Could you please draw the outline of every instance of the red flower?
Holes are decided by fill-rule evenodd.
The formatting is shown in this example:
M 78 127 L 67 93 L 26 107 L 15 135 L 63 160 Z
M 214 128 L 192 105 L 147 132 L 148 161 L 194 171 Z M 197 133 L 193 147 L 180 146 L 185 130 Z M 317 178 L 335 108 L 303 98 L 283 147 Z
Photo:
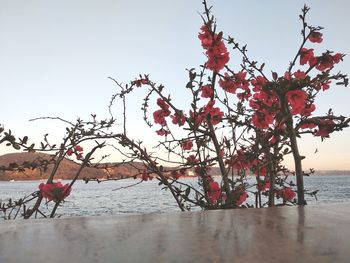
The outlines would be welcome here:
M 214 91 L 211 86 L 212 85 L 205 85 L 201 87 L 201 97 L 206 98 L 212 98 L 214 95 Z
M 149 84 L 148 80 L 146 79 L 139 79 L 134 81 L 133 82 L 132 80 L 131 85 L 136 85 L 136 87 L 140 87 L 145 84 Z
M 304 108 L 300 114 L 303 116 L 310 116 L 313 111 L 315 111 L 316 107 L 315 104 L 312 104 Z
M 149 173 L 145 172 L 144 171 L 141 175 L 141 180 L 144 181 L 152 180 L 154 178 L 150 176 Z
M 197 158 L 193 155 L 191 155 L 187 157 L 187 162 L 190 164 L 194 164 L 198 163 L 198 159 L 195 159 Z
M 161 129 L 156 131 L 156 133 L 160 136 L 165 136 L 169 134 L 170 134 L 170 132 L 162 128 Z
M 82 152 L 83 150 L 83 148 L 81 146 L 77 145 L 76 144 L 75 148 L 74 148 L 76 152 Z
M 250 154 L 247 150 L 245 153 L 244 149 L 245 150 L 244 148 L 237 150 L 237 153 L 231 157 L 231 159 L 225 161 L 225 164 L 231 166 L 236 170 L 241 170 L 250 168 L 254 163 L 255 165 L 256 160 L 251 160 L 250 155 Z
M 208 69 L 215 71 L 213 72 L 218 72 L 222 69 L 223 69 L 225 65 L 229 60 L 229 53 L 228 53 L 224 43 L 221 38 L 221 34 L 218 35 L 211 32 L 207 25 L 203 25 L 201 28 L 201 32 L 199 33 L 198 37 L 201 41 L 202 46 L 206 51 L 207 49 L 206 54 L 208 58 L 207 65 Z
M 319 129 L 319 130 L 314 131 L 313 135 L 316 136 L 318 136 L 324 138 L 329 137 L 329 134 L 333 132 L 334 130 L 334 125 L 335 125 L 334 121 L 330 119 L 325 119 L 327 120 L 320 120 L 320 124 L 318 125 Z
M 169 106 L 163 99 L 159 98 L 157 100 L 157 104 L 162 110 L 167 111 L 168 111 L 169 107 Z
M 287 99 L 291 107 L 291 112 L 293 115 L 300 114 L 305 110 L 305 108 L 307 96 L 306 92 L 302 90 L 290 90 L 292 91 L 288 91 L 286 94 Z
M 183 150 L 191 150 L 193 146 L 193 142 L 190 140 L 185 140 L 187 141 L 183 141 L 181 145 L 181 146 Z
M 228 63 L 229 59 L 229 54 L 223 42 L 219 41 L 217 45 L 208 49 L 206 53 L 208 58 L 207 65 L 208 69 L 209 69 L 217 73 L 218 72 Z
M 204 107 L 204 111 L 203 113 L 205 117 L 210 117 L 210 120 L 212 125 L 216 125 L 221 122 L 222 118 L 224 114 L 220 109 L 221 108 L 215 107 L 214 109 L 213 105 L 216 103 L 214 102 L 216 101 L 212 100 L 208 102 L 208 104 Z
M 306 78 L 306 76 L 305 72 L 299 70 L 297 71 L 293 74 L 296 79 L 298 80 L 302 80 Z
M 264 77 L 260 76 L 257 76 L 256 79 L 251 80 L 251 84 L 254 86 L 253 91 L 257 92 L 262 90 L 263 86 L 267 83 L 267 81 Z
M 221 190 L 219 185 L 218 182 L 212 181 L 209 184 L 209 189 L 208 193 L 209 201 L 213 204 L 215 204 L 219 199 L 221 194 Z
M 249 82 L 245 79 L 246 77 L 246 72 L 242 72 L 242 71 L 237 73 L 232 76 L 229 76 L 226 72 L 224 78 L 219 80 L 219 84 L 221 88 L 230 93 L 231 93 L 235 94 L 237 89 L 242 89 L 247 92 L 249 92 Z
M 314 49 L 310 49 L 302 48 L 300 52 L 300 63 L 301 65 L 305 65 L 307 62 L 310 66 L 314 66 L 316 63 L 316 59 L 313 52 Z
M 287 70 L 284 74 L 284 79 L 287 80 L 291 80 L 291 75 Z
M 330 87 L 331 81 L 329 80 L 325 80 L 321 82 L 317 82 L 314 84 L 314 88 L 319 91 L 320 90 L 322 89 L 324 91 L 329 89 Z
M 191 121 L 195 126 L 199 126 L 203 120 L 203 118 L 206 117 L 202 114 L 199 114 L 195 112 L 190 111 Z
M 227 92 L 234 94 L 235 94 L 238 87 L 236 85 L 234 81 L 230 80 L 228 75 L 229 74 L 225 73 L 225 78 L 219 80 L 219 86 L 224 90 Z
M 161 109 L 158 110 L 153 113 L 154 121 L 156 124 L 160 124 L 165 127 L 166 123 L 165 117 L 169 115 L 169 112 L 167 111 L 165 111 Z
M 318 63 L 315 68 L 321 71 L 324 71 L 333 67 L 335 63 L 336 64 L 339 63 L 342 58 L 343 55 L 339 53 L 338 53 L 333 56 L 328 53 L 326 53 L 321 56 L 322 57 L 318 57 Z
M 317 125 L 313 123 L 305 123 L 303 124 L 302 124 L 298 127 L 301 129 L 312 129 L 316 127 L 317 127 Z
M 289 187 L 285 188 L 282 191 L 282 197 L 287 200 L 290 201 L 291 201 L 296 197 L 296 193 Z
M 270 184 L 269 182 L 261 181 L 260 182 L 260 183 L 256 185 L 257 190 L 262 191 L 264 191 L 270 188 Z
M 330 133 L 330 131 L 326 129 L 320 129 L 316 131 L 312 134 L 317 137 L 328 138 Z
M 170 171 L 172 172 L 170 173 L 172 178 L 174 178 L 176 180 L 180 178 L 183 174 L 181 172 L 173 170 L 174 171 Z
M 67 155 L 70 156 L 73 154 L 73 149 L 71 148 L 67 150 Z
M 255 112 L 252 117 L 252 122 L 254 126 L 260 129 L 266 129 L 270 126 L 269 125 L 273 123 L 273 115 L 263 110 L 261 110 Z
M 174 124 L 179 124 L 177 125 L 182 126 L 184 125 L 186 121 L 186 117 L 183 113 L 182 111 L 178 111 L 174 114 L 176 115 L 172 115 L 170 116 L 172 120 L 173 125 Z
M 312 32 L 309 36 L 308 38 L 310 42 L 315 43 L 321 43 L 323 39 L 323 37 L 322 39 L 323 34 L 319 32 Z
M 213 39 L 210 32 L 209 33 L 208 27 L 207 25 L 203 25 L 201 28 L 202 33 L 201 31 L 198 36 L 198 37 L 201 41 L 202 47 L 205 49 L 209 49 L 212 45 L 212 41 Z
M 65 199 L 69 195 L 71 191 L 71 187 L 67 184 L 63 186 L 60 181 L 56 183 L 50 183 L 46 184 L 42 183 L 39 185 L 39 189 L 42 196 L 43 197 L 48 199 L 48 201 L 54 200 L 52 201 L 56 202 L 60 202 Z
M 245 191 L 243 191 L 240 195 L 239 199 L 236 201 L 236 204 L 238 207 L 242 205 L 245 200 L 246 202 L 246 200 L 248 196 L 247 192 Z
M 268 108 L 275 107 L 279 107 L 279 101 L 276 96 L 275 93 L 269 93 L 262 91 L 255 93 L 250 101 L 249 100 L 249 105 L 253 108 L 258 110 L 262 110 L 262 107 L 266 107 Z
M 343 55 L 341 53 L 337 53 L 333 56 L 332 57 L 332 58 L 335 64 L 339 63 L 340 61 L 341 60 L 342 60 Z

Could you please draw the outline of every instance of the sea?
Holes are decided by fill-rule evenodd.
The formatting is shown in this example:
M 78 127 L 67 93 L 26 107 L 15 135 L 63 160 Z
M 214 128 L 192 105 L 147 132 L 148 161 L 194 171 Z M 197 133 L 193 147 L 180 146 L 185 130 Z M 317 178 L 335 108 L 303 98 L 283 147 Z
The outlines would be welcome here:
M 123 179 L 123 180 L 103 182 L 102 183 L 90 182 L 87 184 L 83 181 L 77 181 L 74 185 L 71 194 L 62 205 L 58 208 L 57 212 L 60 217 L 81 216 L 94 216 L 139 213 L 162 213 L 180 211 L 169 190 L 165 190 L 159 185 L 157 180 L 147 181 L 140 183 L 140 179 Z M 305 177 L 304 181 L 305 187 L 308 191 L 314 191 L 318 190 L 317 198 L 306 195 L 307 204 L 339 203 L 350 201 L 350 175 L 336 175 L 326 176 L 315 176 Z M 39 181 L 16 181 L 12 182 L 0 181 L 0 202 L 4 202 L 10 198 L 14 200 L 18 199 L 38 189 Z M 197 186 L 197 178 L 181 178 L 182 182 Z M 246 201 L 254 204 L 254 199 L 251 195 Z M 50 210 L 50 203 L 45 209 Z M 70 181 L 62 181 L 62 184 L 68 183 Z M 197 210 L 200 208 L 192 208 L 192 210 Z

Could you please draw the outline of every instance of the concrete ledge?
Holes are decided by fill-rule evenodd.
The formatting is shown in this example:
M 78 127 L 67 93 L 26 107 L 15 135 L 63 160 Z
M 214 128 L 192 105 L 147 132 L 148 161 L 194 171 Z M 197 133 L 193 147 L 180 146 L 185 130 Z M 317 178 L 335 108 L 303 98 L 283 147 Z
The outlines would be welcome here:
M 0 222 L 0 263 L 75 262 L 239 262 L 318 262 L 350 262 L 350 203 L 337 204 L 300 207 L 290 207 L 255 209 L 247 209 L 180 213 L 127 215 L 100 217 L 81 217 L 46 220 L 6 221 Z

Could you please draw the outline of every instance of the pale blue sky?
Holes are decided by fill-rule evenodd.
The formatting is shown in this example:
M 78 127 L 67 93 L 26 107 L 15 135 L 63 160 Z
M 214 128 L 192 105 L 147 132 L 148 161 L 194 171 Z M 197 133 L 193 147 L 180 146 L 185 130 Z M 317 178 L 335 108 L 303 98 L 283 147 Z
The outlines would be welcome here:
M 111 76 L 124 83 L 128 82 L 141 73 L 148 73 L 154 81 L 164 84 L 173 97 L 175 102 L 182 103 L 184 89 L 187 79 L 186 68 L 199 67 L 205 60 L 197 35 L 202 22 L 198 12 L 202 12 L 201 0 L 158 0 L 98 1 L 84 0 L 0 1 L 0 84 L 1 90 L 0 123 L 13 130 L 19 135 L 27 135 L 36 140 L 48 131 L 55 139 L 62 135 L 55 122 L 27 122 L 32 118 L 42 116 L 58 116 L 74 121 L 77 117 L 88 118 L 90 113 L 97 113 L 100 117 L 108 116 L 107 105 L 116 88 L 107 77 Z M 241 43 L 247 43 L 250 56 L 258 61 L 266 62 L 266 70 L 273 69 L 282 75 L 300 44 L 300 23 L 298 16 L 304 3 L 312 7 L 308 19 L 310 24 L 324 26 L 324 41 L 317 50 L 322 51 L 327 49 L 350 54 L 350 37 L 348 33 L 350 2 L 345 0 L 329 1 L 325 0 L 309 1 L 252 0 L 250 1 L 209 1 L 217 18 L 218 29 L 231 36 Z M 303 168 L 313 167 L 317 169 L 350 169 L 350 129 L 341 133 L 335 134 L 325 142 L 309 137 L 301 142 L 302 153 L 308 157 Z M 336 113 L 350 116 L 349 100 L 350 96 L 349 88 L 333 87 L 319 99 L 318 112 L 325 113 L 330 106 Z M 131 135 L 143 138 L 153 137 L 154 130 L 148 131 L 138 125 L 142 113 L 135 111 L 129 113 Z M 350 56 L 336 68 L 346 73 L 350 73 Z M 139 109 L 141 94 L 129 102 L 131 110 Z M 231 54 L 231 63 L 236 64 L 240 62 L 237 54 Z M 0 154 L 8 152 L 8 149 L 1 147 Z M 316 147 L 320 152 L 314 154 Z

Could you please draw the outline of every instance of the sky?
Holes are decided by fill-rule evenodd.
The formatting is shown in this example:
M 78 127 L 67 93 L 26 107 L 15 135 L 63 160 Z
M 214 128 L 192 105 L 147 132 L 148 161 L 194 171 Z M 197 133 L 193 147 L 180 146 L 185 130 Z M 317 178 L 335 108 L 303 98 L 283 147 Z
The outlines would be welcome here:
M 107 106 L 111 96 L 119 90 L 108 77 L 112 77 L 122 83 L 127 83 L 143 73 L 149 74 L 153 81 L 163 84 L 179 106 L 186 101 L 184 95 L 187 78 L 186 69 L 197 68 L 206 61 L 197 36 L 202 22 L 200 15 L 203 9 L 200 0 L 151 0 L 147 1 L 139 0 L 68 0 L 20 0 L 6 1 L 0 0 L 0 99 L 0 123 L 19 136 L 27 135 L 36 143 L 48 132 L 57 143 L 64 134 L 64 129 L 55 121 L 28 121 L 33 118 L 44 116 L 59 116 L 73 122 L 78 116 L 87 120 L 92 113 L 102 118 L 109 117 Z M 311 1 L 250 0 L 246 1 L 208 1 L 217 20 L 218 29 L 235 38 L 239 43 L 248 45 L 249 56 L 255 60 L 266 63 L 265 72 L 273 70 L 282 75 L 301 44 L 300 34 L 301 24 L 298 17 L 305 2 L 311 8 L 308 18 L 309 24 L 324 26 L 324 42 L 318 46 L 312 46 L 319 53 L 327 49 L 350 55 L 350 37 L 348 33 L 350 18 L 347 13 L 350 2 L 345 0 L 329 1 L 325 0 Z M 350 169 L 350 128 L 322 142 L 310 136 L 300 140 L 301 153 L 307 157 L 304 161 L 304 169 Z M 325 114 L 331 107 L 337 115 L 350 116 L 350 88 L 334 86 L 317 99 L 317 113 Z M 141 90 L 128 103 L 128 128 L 130 136 L 144 140 L 155 138 L 154 131 L 142 124 L 141 100 L 143 94 Z M 350 75 L 350 57 L 346 56 L 344 62 L 336 66 L 336 70 Z M 239 65 L 240 57 L 232 52 L 230 61 L 231 65 Z M 13 150 L 0 146 L 0 155 Z M 113 109 L 117 115 L 122 109 L 116 105 Z

